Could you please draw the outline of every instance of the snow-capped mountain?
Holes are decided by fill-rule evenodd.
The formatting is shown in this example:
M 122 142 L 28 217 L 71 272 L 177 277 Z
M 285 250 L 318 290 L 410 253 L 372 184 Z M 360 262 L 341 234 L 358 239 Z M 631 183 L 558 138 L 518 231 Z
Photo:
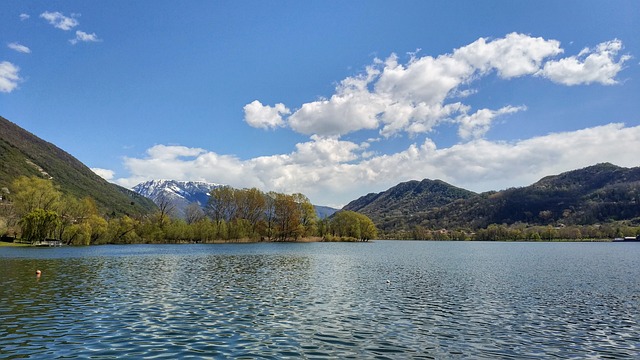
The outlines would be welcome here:
M 133 187 L 134 191 L 152 200 L 158 205 L 162 201 L 168 200 L 174 207 L 176 216 L 184 218 L 186 208 L 192 203 L 197 203 L 203 209 L 207 204 L 210 192 L 214 189 L 223 185 L 219 184 L 195 181 L 155 180 L 151 180 L 139 184 Z M 338 209 L 322 206 L 314 205 L 318 218 L 323 219 L 335 213 Z
M 133 187 L 134 191 L 152 200 L 158 205 L 162 199 L 169 200 L 175 207 L 176 216 L 183 217 L 185 208 L 192 203 L 198 203 L 201 207 L 205 207 L 208 201 L 210 191 L 218 187 L 224 185 L 197 181 L 156 180 L 151 180 L 139 184 Z

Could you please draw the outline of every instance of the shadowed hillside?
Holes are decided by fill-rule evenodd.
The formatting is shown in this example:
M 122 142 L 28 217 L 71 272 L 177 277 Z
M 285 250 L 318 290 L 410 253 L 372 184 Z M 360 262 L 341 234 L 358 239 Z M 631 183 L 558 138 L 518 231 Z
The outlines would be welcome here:
M 134 192 L 106 181 L 68 153 L 28 132 L 4 118 L 0 116 L 0 188 L 9 187 L 14 180 L 22 175 L 49 178 L 65 193 L 81 198 L 89 196 L 94 199 L 101 210 L 106 213 L 127 214 L 144 214 L 156 208 L 153 202 Z
M 476 193 L 456 187 L 439 180 L 430 180 L 426 179 L 421 181 L 410 181 L 399 184 L 383 192 L 376 194 L 371 193 L 349 203 L 342 209 L 360 212 L 366 215 L 372 219 L 378 227 L 384 230 L 388 230 L 407 227 L 418 219 L 429 216 L 429 213 L 441 207 L 457 201 L 477 197 Z
M 402 183 L 382 193 L 366 195 L 348 204 L 345 209 L 360 212 L 372 218 L 378 227 L 387 232 L 409 230 L 418 226 L 428 229 L 457 228 L 462 229 L 480 229 L 492 224 L 562 225 L 587 225 L 613 221 L 636 220 L 640 219 L 640 168 L 625 168 L 605 163 L 552 176 L 548 176 L 529 186 L 476 194 L 439 181 L 426 180 Z

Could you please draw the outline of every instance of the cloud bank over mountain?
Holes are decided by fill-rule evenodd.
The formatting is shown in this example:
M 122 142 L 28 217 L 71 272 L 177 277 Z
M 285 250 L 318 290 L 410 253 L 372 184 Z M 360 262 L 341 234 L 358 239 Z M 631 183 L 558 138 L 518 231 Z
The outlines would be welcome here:
M 220 154 L 202 149 L 159 145 L 148 150 L 144 158 L 125 158 L 125 164 L 131 173 L 130 177 L 116 179 L 117 183 L 130 187 L 149 179 L 216 179 L 218 183 L 232 184 L 236 187 L 253 187 L 284 192 L 303 192 L 314 202 L 337 207 L 369 192 L 379 191 L 406 180 L 427 178 L 440 179 L 455 185 L 477 191 L 497 190 L 509 187 L 527 185 L 547 175 L 609 161 L 622 166 L 633 166 L 637 164 L 637 153 L 632 151 L 620 151 L 621 148 L 634 149 L 640 141 L 640 126 L 626 127 L 622 124 L 611 124 L 570 132 L 556 133 L 514 142 L 493 142 L 481 138 L 440 149 L 428 138 L 421 143 L 415 143 L 403 151 L 391 154 L 368 154 L 367 145 L 328 138 L 314 137 L 308 142 L 297 144 L 295 150 L 288 154 L 278 154 L 243 160 L 233 156 Z
M 623 53 L 623 43 L 616 39 L 585 49 L 574 55 L 567 55 L 559 41 L 515 33 L 496 39 L 481 38 L 449 53 L 436 56 L 412 54 L 407 63 L 400 63 L 398 55 L 392 54 L 383 60 L 377 59 L 362 72 L 339 81 L 333 95 L 293 107 L 281 103 L 266 105 L 256 100 L 244 106 L 245 122 L 250 126 L 268 131 L 292 131 L 309 136 L 308 141 L 297 143 L 290 153 L 272 154 L 245 159 L 200 148 L 170 145 L 157 145 L 147 150 L 144 157 L 126 157 L 124 162 L 131 175 L 114 181 L 130 187 L 149 179 L 203 180 L 283 192 L 303 192 L 314 202 L 338 207 L 368 192 L 376 192 L 406 180 L 427 178 L 438 179 L 476 191 L 497 190 L 509 187 L 527 185 L 543 176 L 603 162 L 612 162 L 622 166 L 636 166 L 637 160 L 633 152 L 621 152 L 620 148 L 631 148 L 640 143 L 640 127 L 628 127 L 621 123 L 613 123 L 517 140 L 491 141 L 484 138 L 498 120 L 527 110 L 526 102 L 497 107 L 475 107 L 464 101 L 482 91 L 476 87 L 485 77 L 495 76 L 501 81 L 527 76 L 549 80 L 559 86 L 591 85 L 597 86 L 618 84 L 617 76 L 631 56 Z M 372 145 L 390 140 L 401 135 L 416 140 L 404 150 L 389 152 L 372 150 Z M 458 142 L 448 147 L 439 147 L 428 135 L 435 131 L 447 131 L 457 129 Z M 348 134 L 376 131 L 378 135 L 358 142 L 347 138 Z

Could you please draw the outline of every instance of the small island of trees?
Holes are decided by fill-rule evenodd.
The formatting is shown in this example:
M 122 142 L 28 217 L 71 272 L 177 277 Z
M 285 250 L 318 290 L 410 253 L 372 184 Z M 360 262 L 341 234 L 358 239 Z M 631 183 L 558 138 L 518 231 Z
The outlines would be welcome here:
M 50 179 L 23 176 L 15 180 L 9 189 L 4 189 L 0 209 L 0 234 L 5 239 L 18 239 L 23 242 L 35 244 L 45 241 L 53 241 L 69 245 L 121 244 L 142 243 L 198 243 L 268 241 L 366 241 L 377 237 L 377 228 L 367 216 L 349 211 L 340 211 L 329 219 L 318 219 L 314 207 L 304 194 L 286 194 L 274 192 L 263 192 L 257 189 L 237 189 L 225 186 L 213 190 L 204 209 L 199 204 L 192 204 L 185 210 L 184 217 L 177 218 L 173 204 L 166 198 L 157 199 L 158 208 L 156 212 L 144 216 L 114 215 L 101 215 L 95 201 L 89 197 L 78 199 L 62 193 Z

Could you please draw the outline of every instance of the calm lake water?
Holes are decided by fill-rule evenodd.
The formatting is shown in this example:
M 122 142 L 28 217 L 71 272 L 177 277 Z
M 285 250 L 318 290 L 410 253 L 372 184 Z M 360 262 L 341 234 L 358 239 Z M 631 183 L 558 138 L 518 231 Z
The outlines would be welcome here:
M 0 358 L 276 358 L 404 359 L 411 358 L 638 358 L 640 354 L 640 243 L 522 243 L 377 241 L 369 243 L 249 244 L 206 245 L 141 245 L 53 248 L 0 248 Z M 35 270 L 42 269 L 42 276 L 36 279 Z

